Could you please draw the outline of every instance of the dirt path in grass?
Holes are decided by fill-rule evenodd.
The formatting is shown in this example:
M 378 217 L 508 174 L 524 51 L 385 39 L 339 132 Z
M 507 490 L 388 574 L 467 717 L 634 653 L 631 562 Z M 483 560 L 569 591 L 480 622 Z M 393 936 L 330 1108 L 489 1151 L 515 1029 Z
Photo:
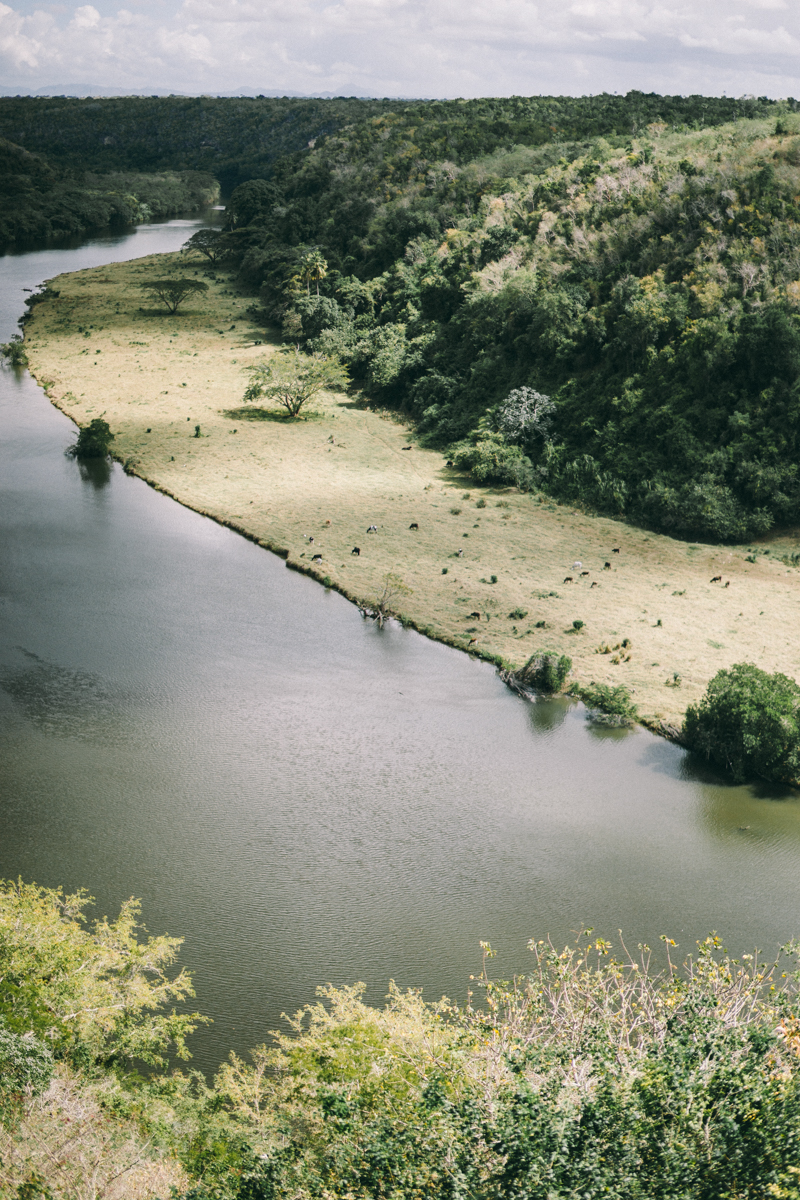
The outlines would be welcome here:
M 745 547 L 715 547 L 681 542 L 511 491 L 477 487 L 448 468 L 441 454 L 416 447 L 411 430 L 342 396 L 326 396 L 312 420 L 253 419 L 240 401 L 247 381 L 245 367 L 274 350 L 244 314 L 248 304 L 220 277 L 201 301 L 188 300 L 175 317 L 157 311 L 136 285 L 174 271 L 191 274 L 201 268 L 169 254 L 75 273 L 50 281 L 59 296 L 36 304 L 25 334 L 31 370 L 55 403 L 81 426 L 102 415 L 115 433 L 114 453 L 134 472 L 192 508 L 229 523 L 355 598 L 372 600 L 392 571 L 413 591 L 402 602 L 403 616 L 434 637 L 521 665 L 535 649 L 554 649 L 572 656 L 576 680 L 628 685 L 645 719 L 676 724 L 718 669 L 743 660 L 796 677 L 800 674 L 800 571 L 779 559 L 800 550 L 800 538 L 787 534 Z

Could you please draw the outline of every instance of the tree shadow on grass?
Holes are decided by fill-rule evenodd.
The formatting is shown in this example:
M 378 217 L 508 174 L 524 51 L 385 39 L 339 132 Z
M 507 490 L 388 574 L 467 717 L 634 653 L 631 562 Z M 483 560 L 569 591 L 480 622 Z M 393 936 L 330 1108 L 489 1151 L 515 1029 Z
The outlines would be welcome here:
M 255 406 L 244 406 L 238 408 L 223 410 L 221 414 L 225 419 L 240 421 L 271 421 L 288 424 L 294 424 L 301 421 L 322 420 L 326 417 L 323 413 L 312 411 L 301 413 L 294 417 L 283 411 Z

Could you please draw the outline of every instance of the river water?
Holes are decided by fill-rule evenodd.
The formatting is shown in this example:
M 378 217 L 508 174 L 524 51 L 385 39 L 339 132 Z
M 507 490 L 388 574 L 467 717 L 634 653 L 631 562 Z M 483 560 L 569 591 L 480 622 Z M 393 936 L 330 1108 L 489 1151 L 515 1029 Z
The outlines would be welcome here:
M 0 382 L 0 875 L 91 891 L 101 913 L 112 913 L 127 895 L 141 896 L 148 928 L 186 937 L 182 958 L 195 973 L 199 1006 L 215 1023 L 195 1037 L 196 1063 L 209 1070 L 227 1054 L 258 1043 L 322 983 L 366 982 L 368 999 L 381 1001 L 389 979 L 463 1001 L 483 938 L 498 948 L 497 972 L 525 970 L 528 938 L 549 935 L 560 944 L 586 924 L 616 943 L 620 927 L 630 945 L 668 933 L 685 949 L 714 928 L 736 953 L 758 946 L 768 953 L 800 931 L 800 804 L 794 791 L 729 786 L 679 749 L 646 733 L 592 730 L 580 707 L 557 701 L 528 706 L 502 686 L 493 669 L 396 626 L 377 630 L 340 596 L 285 568 L 283 561 L 113 468 L 89 474 L 63 453 L 76 432 L 25 373 L 4 369 Z M 72 248 L 0 258 L 0 340 L 14 332 L 26 289 L 59 272 L 179 247 L 200 222 L 172 222 Z

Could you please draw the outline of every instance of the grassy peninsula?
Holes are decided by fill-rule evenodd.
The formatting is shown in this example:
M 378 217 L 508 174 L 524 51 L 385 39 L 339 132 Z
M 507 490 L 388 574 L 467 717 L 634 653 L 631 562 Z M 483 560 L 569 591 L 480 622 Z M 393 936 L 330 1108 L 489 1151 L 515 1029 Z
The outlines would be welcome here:
M 179 255 L 142 259 L 56 278 L 26 325 L 24 339 L 32 370 L 56 404 L 82 426 L 103 415 L 115 433 L 114 453 L 134 472 L 165 492 L 285 555 L 289 564 L 328 581 L 354 600 L 373 600 L 391 571 L 413 590 L 402 602 L 402 615 L 429 635 L 519 666 L 538 648 L 570 654 L 577 681 L 628 685 L 644 718 L 676 725 L 718 669 L 745 660 L 794 676 L 800 669 L 800 651 L 793 633 L 800 607 L 800 574 L 791 563 L 798 546 L 793 532 L 771 533 L 744 545 L 719 546 L 681 541 L 507 486 L 478 485 L 466 472 L 449 467 L 443 451 L 424 447 L 396 413 L 371 409 L 360 396 L 328 395 L 309 419 L 289 420 L 242 402 L 250 366 L 277 348 L 248 314 L 250 302 L 224 273 L 206 274 L 199 261 Z M 206 279 L 209 291 L 168 316 L 137 285 L 171 272 Z

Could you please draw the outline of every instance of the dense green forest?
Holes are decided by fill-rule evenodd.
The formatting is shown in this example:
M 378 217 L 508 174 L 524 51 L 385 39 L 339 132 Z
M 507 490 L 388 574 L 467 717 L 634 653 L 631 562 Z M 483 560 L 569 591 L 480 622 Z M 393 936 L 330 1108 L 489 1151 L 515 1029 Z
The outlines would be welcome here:
M 202 1018 L 185 1011 L 192 980 L 174 967 L 181 939 L 146 936 L 131 900 L 116 919 L 87 920 L 88 896 L 0 881 L 0 1197 L 4 1200 L 89 1200 L 101 1196 L 144 1200 L 412 1200 L 601 1200 L 796 1200 L 800 1194 L 800 1093 L 797 946 L 788 946 L 774 965 L 749 956 L 734 961 L 711 936 L 683 964 L 673 965 L 674 943 L 665 938 L 657 970 L 645 945 L 628 957 L 588 931 L 562 952 L 546 942 L 532 942 L 528 974 L 507 984 L 489 976 L 490 946 L 467 1006 L 425 1002 L 419 993 L 392 988 L 383 1009 L 364 1005 L 361 986 L 321 989 L 319 1000 L 244 1060 L 232 1054 L 213 1080 L 167 1065 L 188 1057 L 187 1040 Z
M 170 97 L 97 99 L 0 97 L 0 136 L 42 155 L 56 166 L 97 171 L 135 171 L 139 172 L 199 170 L 212 173 L 226 192 L 247 179 L 267 177 L 277 160 L 302 150 L 317 138 L 388 113 L 403 114 L 413 126 L 425 120 L 430 137 L 417 142 L 427 157 L 465 159 L 519 143 L 531 145 L 616 132 L 629 135 L 658 117 L 673 125 L 708 126 L 742 117 L 768 115 L 777 105 L 765 98 L 668 97 L 632 92 L 625 96 L 531 97 L 449 101 L 259 98 Z
M 41 156 L 0 138 L 0 247 L 19 246 L 35 241 L 74 237 L 105 228 L 116 228 L 150 220 L 165 220 L 186 212 L 201 210 L 218 199 L 219 186 L 208 172 L 191 171 L 151 173 L 115 172 L 99 175 L 86 171 L 54 166 Z
M 691 130 L 657 118 L 628 132 L 539 143 L 497 144 L 492 106 L 476 121 L 452 131 L 421 106 L 378 116 L 319 139 L 313 149 L 275 163 L 270 179 L 245 182 L 231 194 L 224 247 L 243 285 L 260 292 L 266 320 L 281 324 L 285 338 L 340 357 L 371 399 L 407 412 L 429 444 L 438 445 L 479 480 L 533 488 L 659 529 L 696 538 L 742 541 L 800 519 L 800 120 L 786 103 L 771 115 Z M 661 114 L 648 96 L 647 117 Z

